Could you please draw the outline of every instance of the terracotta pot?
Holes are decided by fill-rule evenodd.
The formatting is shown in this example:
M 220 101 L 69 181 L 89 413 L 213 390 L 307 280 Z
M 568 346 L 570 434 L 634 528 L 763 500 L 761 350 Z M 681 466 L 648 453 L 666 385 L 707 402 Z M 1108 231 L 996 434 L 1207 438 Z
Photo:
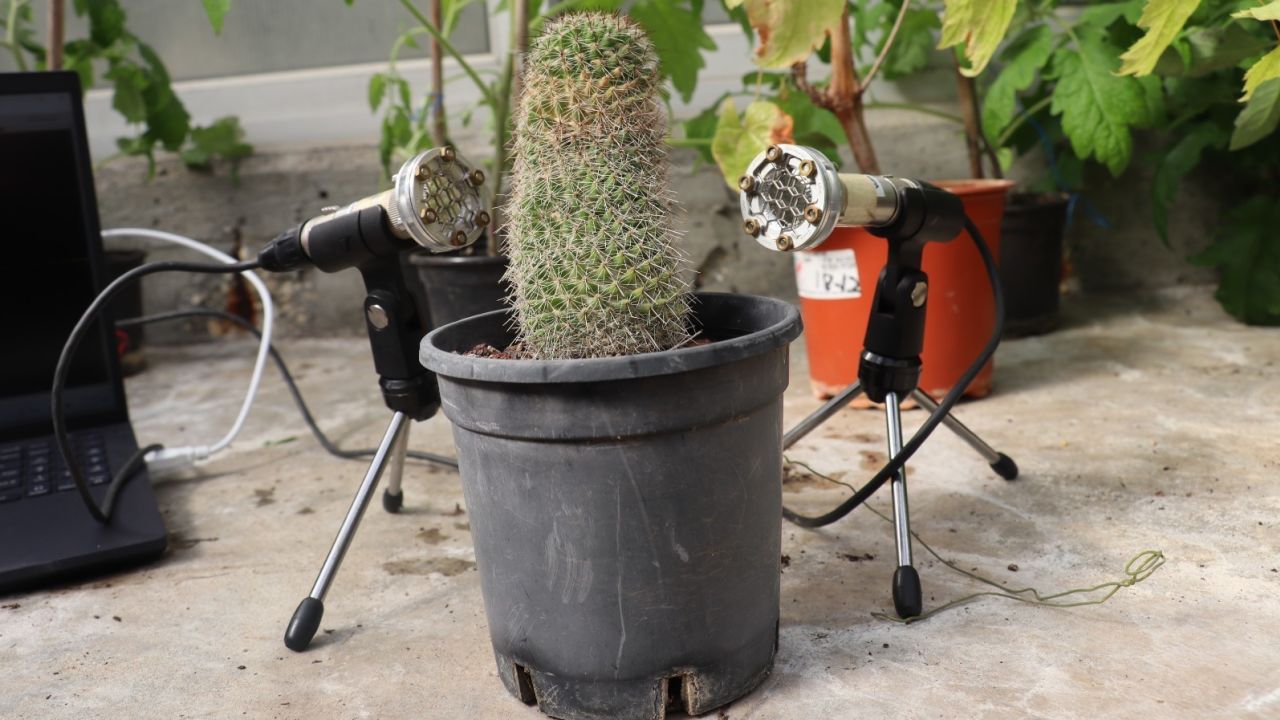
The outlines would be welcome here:
M 860 228 L 839 228 L 817 250 L 797 253 L 795 261 L 812 387 L 817 398 L 828 399 L 857 379 L 858 361 L 877 279 L 886 261 L 887 243 Z M 930 288 L 919 386 L 936 397 L 948 391 L 980 351 L 993 330 L 994 306 L 989 282 L 978 251 L 964 232 L 950 243 L 928 243 L 923 254 L 923 269 L 929 276 Z M 959 180 L 934 183 L 961 196 L 966 213 L 980 229 L 995 258 L 999 258 L 1001 222 L 1007 193 L 1013 182 L 1005 180 Z M 970 397 L 983 397 L 991 391 L 993 363 L 989 361 L 965 393 Z

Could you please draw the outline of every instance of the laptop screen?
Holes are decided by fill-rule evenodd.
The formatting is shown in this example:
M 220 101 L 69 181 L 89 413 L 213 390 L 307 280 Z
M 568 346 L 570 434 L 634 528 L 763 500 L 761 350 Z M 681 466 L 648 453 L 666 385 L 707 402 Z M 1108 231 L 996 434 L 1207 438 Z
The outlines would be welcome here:
M 5 83 L 36 76 L 0 76 L 0 246 L 4 258 L 0 265 L 0 432 L 17 426 L 37 433 L 48 426 L 48 400 L 54 369 L 67 335 L 99 290 L 95 275 L 101 262 L 96 220 L 77 90 L 27 88 L 32 92 L 10 92 Z M 114 376 L 109 344 L 100 325 L 86 335 L 69 371 L 66 396 L 69 420 L 112 413 Z M 64 76 L 57 85 L 68 85 Z

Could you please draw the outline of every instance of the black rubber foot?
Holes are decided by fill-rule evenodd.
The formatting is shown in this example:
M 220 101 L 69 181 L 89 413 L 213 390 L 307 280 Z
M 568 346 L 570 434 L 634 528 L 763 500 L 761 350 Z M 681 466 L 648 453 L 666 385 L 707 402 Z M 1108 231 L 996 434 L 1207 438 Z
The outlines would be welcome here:
M 385 511 L 392 513 L 398 513 L 403 505 L 404 498 L 403 491 L 399 493 L 393 494 L 388 490 L 384 490 L 382 498 L 382 503 Z
M 323 602 L 317 598 L 308 597 L 301 602 L 295 611 L 285 632 L 284 640 L 285 646 L 294 651 L 299 652 L 306 650 L 318 629 L 324 612 Z
M 922 611 L 922 589 L 920 579 L 916 570 L 910 566 L 901 566 L 896 569 L 893 579 L 893 602 L 898 616 L 905 619 L 919 616 Z
M 1003 479 L 1011 481 L 1017 478 L 1019 471 L 1017 466 L 1013 459 L 1003 453 L 999 453 L 999 459 L 995 462 L 989 465 Z

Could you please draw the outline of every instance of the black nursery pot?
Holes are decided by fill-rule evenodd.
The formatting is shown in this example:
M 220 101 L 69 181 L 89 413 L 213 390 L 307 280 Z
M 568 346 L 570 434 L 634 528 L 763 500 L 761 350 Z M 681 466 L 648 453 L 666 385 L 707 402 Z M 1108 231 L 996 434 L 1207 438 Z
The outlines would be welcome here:
M 792 305 L 763 297 L 709 293 L 696 296 L 694 323 L 711 344 L 616 358 L 546 361 L 479 358 L 460 355 L 481 342 L 503 348 L 513 340 L 506 311 L 490 313 L 442 327 L 423 339 L 420 360 L 438 375 L 444 412 L 452 422 L 489 627 L 500 677 L 510 693 L 557 719 L 661 719 L 669 706 L 690 714 L 704 713 L 748 693 L 768 675 L 776 652 L 779 613 L 782 395 L 788 381 L 788 345 L 801 331 L 800 315 Z
M 434 255 L 424 251 L 409 254 L 409 260 L 421 285 L 421 290 L 425 297 L 430 327 L 437 328 L 461 319 L 505 308 L 506 284 L 502 279 L 507 267 L 507 259 L 502 256 L 472 255 Z
M 1002 222 L 999 271 L 1006 298 L 1005 334 L 1012 337 L 1041 334 L 1053 329 L 1057 326 L 1068 197 L 1065 193 L 1025 194 L 1011 194 Z

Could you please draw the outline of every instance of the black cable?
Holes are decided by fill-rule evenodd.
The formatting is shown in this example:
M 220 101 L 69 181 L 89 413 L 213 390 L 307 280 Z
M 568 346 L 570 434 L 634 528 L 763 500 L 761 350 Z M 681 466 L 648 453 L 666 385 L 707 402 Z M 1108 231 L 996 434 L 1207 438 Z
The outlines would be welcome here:
M 301 394 L 295 380 L 282 357 L 273 344 L 268 343 L 268 350 L 307 426 L 316 439 L 327 452 L 342 459 L 357 459 L 375 456 L 376 449 L 345 450 L 336 446 L 319 427 Z M 197 317 L 216 318 L 232 322 L 261 339 L 261 331 L 250 321 L 228 312 L 207 308 L 192 308 L 115 321 L 118 328 L 125 328 L 165 321 Z M 457 460 L 431 453 L 408 450 L 406 454 L 409 458 L 438 464 L 457 469 Z
M 72 359 L 94 318 L 111 299 L 128 284 L 143 276 L 166 271 L 176 271 L 209 274 L 236 273 L 260 267 L 257 259 L 233 264 L 216 264 L 169 261 L 149 263 L 129 270 L 112 281 L 91 303 L 72 330 L 64 346 L 55 369 L 51 394 L 51 414 L 55 439 L 65 464 L 78 492 L 91 515 L 100 523 L 109 523 L 116 496 L 125 483 L 139 468 L 146 453 L 161 447 L 154 445 L 141 449 L 130 457 L 120 471 L 116 473 L 108 487 L 101 508 L 95 501 L 70 445 L 63 409 L 63 394 Z
M 869 481 L 833 510 L 816 517 L 805 516 L 783 507 L 784 519 L 802 527 L 813 528 L 828 525 L 841 519 L 872 495 L 900 470 L 942 421 L 995 351 L 1002 337 L 1005 318 L 1005 301 L 994 259 L 977 226 L 965 215 L 965 228 L 979 251 L 991 286 L 995 309 L 995 321 L 992 334 L 977 357 L 912 437 L 892 459 Z

